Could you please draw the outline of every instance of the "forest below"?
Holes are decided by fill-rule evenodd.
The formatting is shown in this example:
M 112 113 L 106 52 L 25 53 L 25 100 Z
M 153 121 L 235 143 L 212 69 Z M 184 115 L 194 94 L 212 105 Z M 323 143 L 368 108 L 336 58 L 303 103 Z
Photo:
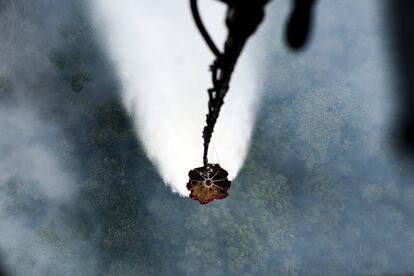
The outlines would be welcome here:
M 20 171 L 9 175 L 0 170 L 0 217 L 8 219 L 0 224 L 0 234 L 16 221 L 31 231 L 24 232 L 17 243 L 9 243 L 7 234 L 0 238 L 0 256 L 6 269 L 12 275 L 378 275 L 403 275 L 414 270 L 414 189 L 409 169 L 384 152 L 389 146 L 387 142 L 377 138 L 382 132 L 365 121 L 362 108 L 349 91 L 361 88 L 361 82 L 374 82 L 381 77 L 367 71 L 374 57 L 367 44 L 355 44 L 352 51 L 328 54 L 320 63 L 329 67 L 329 62 L 336 63 L 335 69 L 329 69 L 329 79 L 324 70 L 310 75 L 313 65 L 327 49 L 322 48 L 298 61 L 273 45 L 274 41 L 270 38 L 267 56 L 278 62 L 266 65 L 270 68 L 264 79 L 264 91 L 247 159 L 241 172 L 233 181 L 229 197 L 204 206 L 173 193 L 158 174 L 138 140 L 131 118 L 126 112 L 120 100 L 121 89 L 112 65 L 104 54 L 95 30 L 90 26 L 85 1 L 55 1 L 54 5 L 45 0 L 34 4 L 21 26 L 21 32 L 11 37 L 0 37 L 1 61 L 8 59 L 0 68 L 0 138 L 1 170 L 19 145 L 45 144 L 57 157 L 57 163 L 76 177 L 75 197 L 70 200 L 51 200 L 36 179 Z M 17 112 L 29 108 L 36 119 Z M 41 15 L 47 10 L 56 14 L 50 20 Z M 342 54 L 340 64 L 329 55 Z M 7 9 L 0 9 L 0 16 L 5 20 Z M 14 123 L 18 117 L 21 125 Z

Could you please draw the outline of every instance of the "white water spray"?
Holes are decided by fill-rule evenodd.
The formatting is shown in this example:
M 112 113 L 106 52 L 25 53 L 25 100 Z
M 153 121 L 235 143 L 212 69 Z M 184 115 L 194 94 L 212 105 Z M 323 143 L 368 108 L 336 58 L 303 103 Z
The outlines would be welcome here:
M 207 88 L 212 86 L 208 69 L 214 58 L 202 40 L 193 22 L 187 0 L 170 1 L 166 0 L 125 0 L 121 1 L 103 0 L 91 0 L 91 11 L 93 20 L 102 33 L 104 46 L 115 66 L 122 88 L 122 99 L 125 106 L 133 117 L 138 135 L 150 158 L 155 164 L 166 183 L 171 186 L 172 190 L 184 196 L 189 194 L 186 188 L 188 170 L 202 165 L 202 155 L 203 147 L 202 132 L 207 111 Z M 218 153 L 222 166 L 228 170 L 230 178 L 234 178 L 244 162 L 252 130 L 257 96 L 257 84 L 250 45 L 242 55 L 236 68 L 229 93 L 226 98 L 211 141 L 210 150 L 215 149 Z M 224 17 L 224 6 L 210 1 L 201 2 L 200 9 L 210 31 L 216 39 L 218 45 L 223 45 L 225 36 Z M 210 162 L 218 162 L 214 155 L 209 152 Z

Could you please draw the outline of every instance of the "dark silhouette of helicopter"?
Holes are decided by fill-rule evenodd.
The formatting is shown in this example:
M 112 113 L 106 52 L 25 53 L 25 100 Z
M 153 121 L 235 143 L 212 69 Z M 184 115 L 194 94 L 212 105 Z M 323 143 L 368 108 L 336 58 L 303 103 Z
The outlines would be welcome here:
M 209 145 L 213 131 L 226 95 L 229 89 L 230 80 L 238 59 L 247 41 L 255 32 L 265 17 L 265 7 L 271 0 L 216 0 L 228 5 L 225 22 L 228 32 L 227 38 L 224 44 L 223 52 L 221 52 L 211 38 L 203 24 L 200 15 L 197 4 L 197 0 L 190 0 L 191 8 L 195 22 L 201 34 L 208 46 L 215 56 L 215 60 L 211 66 L 213 88 L 208 89 L 209 100 L 208 105 L 208 113 L 206 117 L 206 125 L 203 130 L 204 147 L 203 160 L 203 166 L 190 171 L 189 176 L 190 180 L 186 187 L 191 191 L 191 198 L 197 200 L 202 204 L 208 203 L 215 199 L 225 198 L 228 194 L 227 190 L 230 188 L 231 183 L 227 178 L 228 173 L 217 164 L 209 164 L 207 157 Z M 288 44 L 292 49 L 296 50 L 302 48 L 307 40 L 311 23 L 311 15 L 313 4 L 316 0 L 294 0 L 294 5 L 289 20 L 286 36 Z M 219 179 L 214 179 L 218 176 Z
M 400 152 L 407 154 L 411 158 L 414 154 L 414 15 L 414 1 L 410 0 L 393 0 L 388 3 L 388 9 L 391 20 L 390 34 L 392 39 L 392 51 L 397 67 L 397 88 L 400 98 L 400 107 L 397 116 L 397 124 L 392 134 L 398 148 Z

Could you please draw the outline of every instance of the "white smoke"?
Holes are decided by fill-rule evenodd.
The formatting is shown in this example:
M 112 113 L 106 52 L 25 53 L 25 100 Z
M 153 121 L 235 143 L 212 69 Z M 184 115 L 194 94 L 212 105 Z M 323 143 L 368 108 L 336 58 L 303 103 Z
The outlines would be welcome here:
M 75 110 L 43 95 L 65 95 L 62 86 L 55 85 L 60 82 L 55 76 L 55 71 L 48 58 L 48 52 L 60 42 L 58 34 L 59 26 L 63 25 L 62 15 L 68 6 L 62 1 L 40 1 L 12 1 L 0 2 L 0 69 L 0 275 L 4 275 L 2 266 L 6 266 L 6 272 L 15 275 L 76 275 L 76 271 L 87 270 L 86 274 L 90 275 L 94 273 L 97 254 L 91 242 L 80 234 L 79 223 L 73 214 L 85 215 L 92 220 L 87 211 L 79 206 L 79 173 L 73 169 L 76 162 L 72 142 L 68 139 L 58 113 L 70 110 L 71 118 L 77 115 Z M 40 24 L 37 15 L 38 10 L 47 20 Z M 47 6 L 49 12 L 46 17 L 43 8 Z M 81 262 L 88 258 L 88 268 Z M 84 257 L 78 252 L 85 252 Z M 49 112 L 55 109 L 59 112 Z
M 211 85 L 208 69 L 214 58 L 198 33 L 191 17 L 188 0 L 171 1 L 165 0 L 138 1 L 134 0 L 113 1 L 108 0 L 91 0 L 92 18 L 102 33 L 105 48 L 116 68 L 123 92 L 122 97 L 123 103 L 134 118 L 137 132 L 150 158 L 156 165 L 165 182 L 169 184 L 173 191 L 186 196 L 187 171 L 202 164 L 203 141 L 201 135 L 207 109 L 207 90 Z M 218 162 L 229 171 L 230 178 L 235 178 L 245 159 L 253 124 L 257 94 L 257 82 L 253 66 L 252 41 L 243 54 L 236 69 L 229 94 L 227 96 L 210 145 L 209 162 Z M 225 7 L 212 1 L 201 1 L 200 10 L 209 30 L 213 35 L 218 45 L 222 45 L 226 34 L 226 29 L 224 25 Z
M 51 122 L 45 122 L 28 106 L 14 106 L 10 108 L 0 106 L 0 152 L 3 154 L 0 159 L 0 247 L 5 256 L 2 260 L 13 275 L 49 275 L 52 271 L 56 275 L 63 275 L 77 270 L 82 264 L 82 258 L 73 253 L 81 247 L 92 256 L 96 256 L 93 247 L 75 234 L 79 230 L 69 223 L 68 214 L 63 207 L 68 204 L 74 210 L 78 191 L 76 174 L 64 167 L 62 157 L 50 144 L 57 144 L 53 137 L 63 139 L 60 129 Z

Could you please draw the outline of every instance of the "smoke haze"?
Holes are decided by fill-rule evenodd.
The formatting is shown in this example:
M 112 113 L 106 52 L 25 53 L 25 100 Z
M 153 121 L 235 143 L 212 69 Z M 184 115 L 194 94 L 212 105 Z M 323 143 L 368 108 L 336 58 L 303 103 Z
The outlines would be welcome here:
M 62 46 L 61 31 L 76 6 L 59 1 L 40 1 L 4 1 L 0 3 L 0 169 L 0 265 L 6 265 L 5 272 L 15 275 L 74 275 L 81 271 L 87 274 L 94 274 L 97 254 L 93 242 L 87 242 L 87 235 L 78 231 L 80 227 L 90 227 L 87 233 L 97 233 L 96 229 L 89 224 L 95 220 L 88 210 L 75 204 L 79 197 L 79 178 L 80 172 L 74 152 L 75 144 L 68 134 L 67 127 L 79 118 L 77 105 L 63 104 L 70 102 L 65 95 L 70 95 L 70 89 L 61 83 L 59 76 L 50 60 L 50 52 Z M 85 267 L 81 262 L 87 259 L 91 266 Z M 45 17 L 45 9 L 50 13 Z

